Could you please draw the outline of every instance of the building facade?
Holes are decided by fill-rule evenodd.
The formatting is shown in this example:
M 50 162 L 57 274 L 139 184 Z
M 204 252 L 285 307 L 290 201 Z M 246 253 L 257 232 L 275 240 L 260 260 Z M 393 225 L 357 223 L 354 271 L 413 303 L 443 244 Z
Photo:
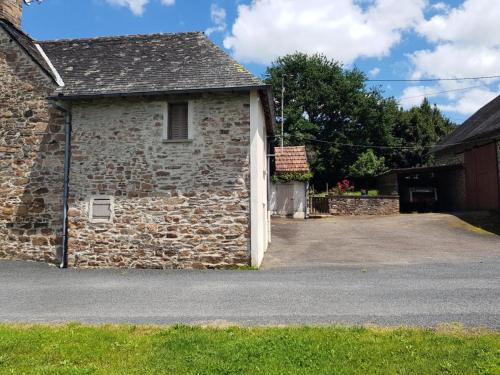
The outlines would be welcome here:
M 4 11 L 12 0 L 0 0 L 0 151 L 0 258 L 43 261 L 73 267 L 192 268 L 224 268 L 248 265 L 259 266 L 269 241 L 269 225 L 267 203 L 267 138 L 274 130 L 271 91 L 200 33 L 161 34 L 37 43 L 21 31 L 17 13 Z M 154 57 L 162 56 L 160 66 Z

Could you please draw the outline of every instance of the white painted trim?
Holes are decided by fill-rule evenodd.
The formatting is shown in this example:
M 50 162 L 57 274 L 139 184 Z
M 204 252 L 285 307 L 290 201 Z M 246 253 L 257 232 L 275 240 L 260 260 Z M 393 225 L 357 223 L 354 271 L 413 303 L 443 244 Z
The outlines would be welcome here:
M 39 44 L 35 44 L 35 46 L 46 62 L 50 68 L 55 77 L 56 81 L 56 82 L 60 87 L 64 87 L 66 85 L 65 84 L 58 72 L 42 48 Z
M 112 223 L 114 220 L 114 197 L 109 195 L 94 195 L 96 196 L 91 196 L 89 200 L 89 222 L 92 223 Z M 109 199 L 110 203 L 110 216 L 109 220 L 103 219 L 94 219 L 93 216 L 93 204 L 95 199 Z

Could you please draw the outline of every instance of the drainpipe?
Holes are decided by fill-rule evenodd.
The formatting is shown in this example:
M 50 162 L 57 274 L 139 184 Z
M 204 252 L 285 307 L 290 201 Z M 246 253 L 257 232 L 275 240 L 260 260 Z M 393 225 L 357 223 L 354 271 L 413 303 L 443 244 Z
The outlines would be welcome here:
M 64 169 L 63 192 L 63 218 L 62 241 L 62 245 L 61 260 L 59 266 L 62 269 L 68 267 L 68 215 L 69 179 L 70 164 L 71 152 L 71 144 L 72 122 L 72 116 L 71 109 L 64 105 L 59 103 L 54 106 L 64 113 L 65 118 L 64 123 L 65 144 L 64 147 Z

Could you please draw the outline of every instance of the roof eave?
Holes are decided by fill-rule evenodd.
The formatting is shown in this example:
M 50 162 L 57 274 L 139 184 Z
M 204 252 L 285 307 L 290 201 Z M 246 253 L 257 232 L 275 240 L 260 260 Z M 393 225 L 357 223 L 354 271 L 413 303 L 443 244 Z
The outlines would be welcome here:
M 203 93 L 238 92 L 242 92 L 254 90 L 258 91 L 262 101 L 264 109 L 266 121 L 266 128 L 268 135 L 274 135 L 276 125 L 275 120 L 273 98 L 271 87 L 270 85 L 253 85 L 251 86 L 214 87 L 212 88 L 185 89 L 170 90 L 150 91 L 124 92 L 98 93 L 75 94 L 65 95 L 63 92 L 56 95 L 52 95 L 48 97 L 49 100 L 64 101 L 73 101 L 110 98 L 131 97 L 147 97 L 188 94 Z
M 451 152 L 459 153 L 464 151 L 472 147 L 500 140 L 500 129 L 495 129 L 469 138 L 461 142 L 453 144 L 436 145 L 430 152 L 432 154 L 439 154 Z
M 107 98 L 126 97 L 158 96 L 184 94 L 201 93 L 224 92 L 247 91 L 266 88 L 266 85 L 257 86 L 244 86 L 222 87 L 187 89 L 164 90 L 150 91 L 119 92 L 99 93 L 71 94 L 67 95 L 63 93 L 49 96 L 48 99 L 52 100 L 67 101 Z
M 270 85 L 264 85 L 259 91 L 259 96 L 263 105 L 266 123 L 266 129 L 268 136 L 274 136 L 276 127 L 276 118 L 274 108 L 274 104 L 272 88 Z

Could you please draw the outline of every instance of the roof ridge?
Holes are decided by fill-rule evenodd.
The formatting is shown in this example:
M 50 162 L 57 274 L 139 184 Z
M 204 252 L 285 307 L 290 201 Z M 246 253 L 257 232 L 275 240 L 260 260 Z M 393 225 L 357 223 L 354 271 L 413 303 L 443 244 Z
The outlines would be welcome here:
M 106 41 L 123 40 L 135 38 L 147 38 L 163 36 L 182 35 L 206 35 L 201 31 L 187 31 L 185 32 L 165 32 L 146 34 L 136 34 L 116 35 L 104 36 L 81 38 L 68 38 L 48 40 L 41 40 L 37 43 L 58 43 L 77 42 L 100 41 Z

